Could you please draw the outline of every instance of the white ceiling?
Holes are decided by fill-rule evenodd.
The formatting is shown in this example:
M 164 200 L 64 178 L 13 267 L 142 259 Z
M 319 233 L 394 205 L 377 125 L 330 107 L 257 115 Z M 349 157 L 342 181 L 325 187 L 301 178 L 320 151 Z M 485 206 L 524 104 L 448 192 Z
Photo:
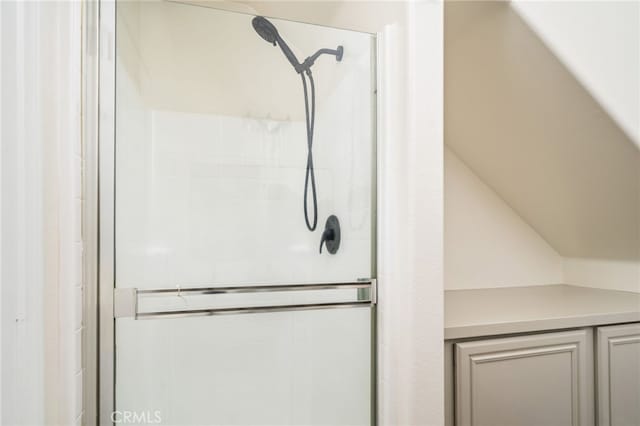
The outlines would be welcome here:
M 506 2 L 447 2 L 445 9 L 445 143 L 563 256 L 612 259 L 640 259 L 640 151 L 610 116 Z
M 612 118 L 640 148 L 640 1 L 541 1 L 515 0 L 510 3 L 515 10 L 582 84 L 607 111 Z

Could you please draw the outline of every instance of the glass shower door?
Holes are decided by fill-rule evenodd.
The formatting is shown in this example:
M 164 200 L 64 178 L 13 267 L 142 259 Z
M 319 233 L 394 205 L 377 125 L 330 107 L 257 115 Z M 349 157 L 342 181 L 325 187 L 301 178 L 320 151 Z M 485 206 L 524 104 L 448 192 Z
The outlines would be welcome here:
M 280 38 L 274 47 L 254 30 L 254 16 L 171 2 L 118 2 L 116 12 L 115 268 L 115 413 L 143 424 L 190 425 L 364 425 L 372 423 L 373 322 L 375 298 L 375 56 L 375 40 L 372 35 L 274 19 L 268 19 Z M 320 49 L 342 47 L 340 61 L 332 54 L 321 55 L 302 77 L 281 50 L 282 39 L 301 62 Z M 313 206 L 309 161 L 316 189 L 317 227 L 312 232 L 307 225 Z M 305 110 L 303 80 L 307 85 L 307 107 L 314 112 L 312 139 L 309 144 L 309 115 Z M 332 217 L 327 235 L 335 254 L 320 244 L 328 217 Z M 315 103 L 311 104 L 312 77 Z

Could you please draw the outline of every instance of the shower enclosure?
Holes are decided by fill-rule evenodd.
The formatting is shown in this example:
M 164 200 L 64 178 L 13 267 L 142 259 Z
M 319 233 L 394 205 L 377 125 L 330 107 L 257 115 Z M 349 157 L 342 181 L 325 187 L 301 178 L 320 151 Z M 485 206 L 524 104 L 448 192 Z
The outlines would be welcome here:
M 375 35 L 268 18 L 300 62 L 320 49 L 341 46 L 339 62 L 331 54 L 318 57 L 312 67 L 315 103 L 309 142 L 309 93 L 305 100 L 300 74 L 289 60 L 254 31 L 253 15 L 167 1 L 104 3 L 101 7 L 101 45 L 108 51 L 100 59 L 100 419 L 105 425 L 133 419 L 142 424 L 190 425 L 367 425 L 375 423 L 376 193 L 376 40 Z M 314 199 L 317 206 L 317 227 L 310 233 L 309 217 Z M 325 222 L 333 233 L 320 254 Z M 315 197 L 311 197 L 309 163 L 315 184 Z

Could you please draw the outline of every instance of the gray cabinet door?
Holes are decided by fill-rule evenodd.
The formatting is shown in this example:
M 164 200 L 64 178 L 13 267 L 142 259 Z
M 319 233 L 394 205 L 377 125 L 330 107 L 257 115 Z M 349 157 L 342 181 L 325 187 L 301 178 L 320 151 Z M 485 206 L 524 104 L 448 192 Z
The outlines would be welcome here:
M 590 426 L 594 424 L 593 358 L 593 333 L 591 329 L 551 333 L 459 343 L 455 344 L 455 357 L 456 373 L 455 384 L 456 426 Z
M 603 327 L 599 327 L 597 331 L 597 401 L 599 422 L 599 426 L 640 426 L 640 323 L 626 325 Z

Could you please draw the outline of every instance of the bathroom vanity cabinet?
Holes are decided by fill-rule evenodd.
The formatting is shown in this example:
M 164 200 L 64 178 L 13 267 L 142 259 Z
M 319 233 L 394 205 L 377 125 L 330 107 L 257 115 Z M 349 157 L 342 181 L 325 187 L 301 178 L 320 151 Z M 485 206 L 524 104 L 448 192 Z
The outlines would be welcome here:
M 565 426 L 630 426 L 640 424 L 640 294 L 566 286 L 543 286 L 502 289 L 466 290 L 446 292 L 445 364 L 447 426 L 489 425 L 532 426 L 544 425 Z M 495 300 L 490 304 L 479 304 L 490 298 Z M 479 303 L 474 309 L 471 303 L 474 299 Z
M 455 343 L 455 365 L 456 425 L 518 425 L 527 426 L 550 425 L 593 425 L 593 369 L 591 332 L 584 330 L 520 336 L 516 337 Z

